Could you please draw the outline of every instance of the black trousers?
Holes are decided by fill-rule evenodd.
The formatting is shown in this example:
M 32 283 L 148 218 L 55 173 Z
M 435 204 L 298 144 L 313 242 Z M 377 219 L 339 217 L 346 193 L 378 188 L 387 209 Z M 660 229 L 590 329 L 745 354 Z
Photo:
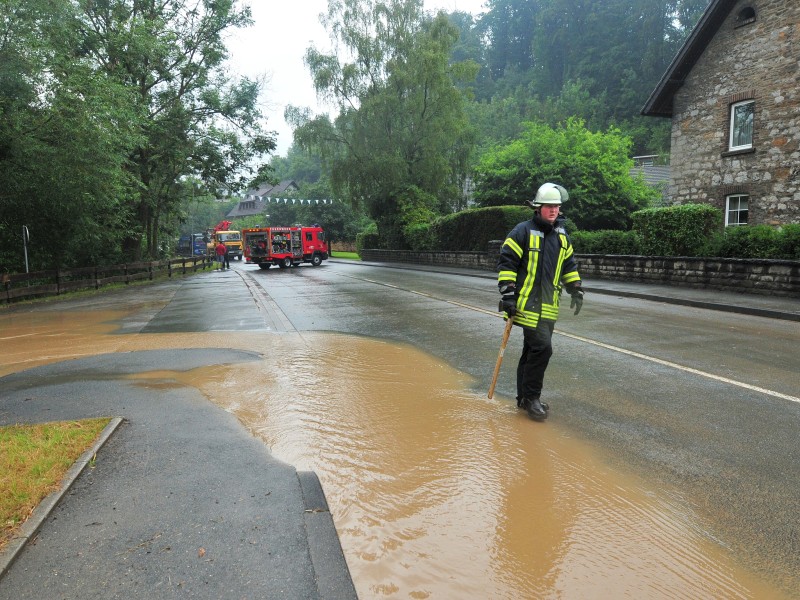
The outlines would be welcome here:
M 552 346 L 551 341 L 555 323 L 551 321 L 545 321 L 540 319 L 535 329 L 523 327 L 524 339 L 523 350 L 517 367 L 517 388 L 518 400 L 522 398 L 532 399 L 541 397 L 544 375 L 552 354 Z

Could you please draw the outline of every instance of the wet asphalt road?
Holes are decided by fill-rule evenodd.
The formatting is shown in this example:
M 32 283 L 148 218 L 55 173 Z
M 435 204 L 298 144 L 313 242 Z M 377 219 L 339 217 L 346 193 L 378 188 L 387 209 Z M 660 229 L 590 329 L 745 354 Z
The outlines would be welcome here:
M 554 354 L 545 382 L 545 396 L 551 406 L 550 421 L 591 442 L 607 461 L 635 469 L 648 479 L 681 489 L 681 501 L 707 524 L 709 534 L 731 549 L 734 555 L 787 590 L 800 589 L 800 533 L 795 515 L 800 514 L 800 447 L 797 443 L 800 418 L 800 362 L 797 351 L 800 323 L 589 293 L 580 316 L 563 311 L 554 340 Z M 170 287 L 185 286 L 172 303 L 124 323 L 122 331 L 221 331 L 229 330 L 334 331 L 410 343 L 474 377 L 475 389 L 487 390 L 504 325 L 495 313 L 498 296 L 494 279 L 329 261 L 321 266 L 262 270 L 236 262 L 228 273 L 202 274 Z M 521 332 L 514 331 L 496 390 L 497 402 L 512 402 L 515 363 L 521 348 Z
M 356 598 L 355 592 L 317 477 L 278 460 L 234 416 L 208 401 L 197 388 L 168 381 L 137 381 L 134 375 L 168 370 L 188 372 L 226 364 L 236 365 L 262 359 L 259 353 L 226 348 L 223 333 L 218 348 L 117 352 L 59 361 L 0 378 L 0 424 L 45 422 L 121 415 L 126 419 L 101 450 L 96 464 L 84 471 L 0 580 L 0 599 L 69 598 L 73 599 L 228 598 Z M 131 305 L 139 308 L 119 323 L 118 334 L 177 331 L 194 332 L 270 330 L 270 321 L 259 312 L 248 289 L 239 282 L 224 295 L 233 273 L 213 273 L 43 305 L 12 307 L 11 312 L 62 311 L 109 311 Z
M 705 517 L 711 535 L 733 550 L 734 554 L 786 589 L 800 589 L 800 527 L 795 515 L 800 514 L 800 402 L 799 323 L 635 299 L 588 293 L 580 316 L 563 309 L 554 340 L 554 355 L 545 379 L 545 395 L 551 406 L 550 420 L 593 442 L 608 461 L 634 468 L 649 479 L 680 488 L 686 508 Z M 487 390 L 504 326 L 494 313 L 498 297 L 494 279 L 351 264 L 339 260 L 315 269 L 303 267 L 282 271 L 242 270 L 262 286 L 298 330 L 330 330 L 409 342 L 475 377 L 476 389 Z M 515 397 L 514 368 L 521 349 L 521 331 L 513 332 L 496 390 L 499 402 Z

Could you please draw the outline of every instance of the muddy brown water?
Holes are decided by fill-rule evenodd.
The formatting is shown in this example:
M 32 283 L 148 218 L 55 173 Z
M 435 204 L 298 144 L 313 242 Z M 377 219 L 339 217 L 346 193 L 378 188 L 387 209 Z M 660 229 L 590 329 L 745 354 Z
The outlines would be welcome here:
M 314 470 L 322 482 L 356 588 L 360 598 L 598 598 L 775 599 L 787 597 L 734 560 L 710 535 L 679 490 L 657 487 L 642 478 L 609 466 L 601 449 L 573 437 L 553 423 L 537 424 L 518 413 L 510 399 L 475 392 L 470 377 L 405 344 L 329 333 L 225 333 L 112 335 L 124 311 L 62 312 L 52 311 L 0 315 L 0 376 L 47 363 L 103 353 L 168 348 L 226 347 L 258 351 L 264 360 L 249 363 L 220 365 L 187 372 L 159 371 L 133 375 L 138 384 L 159 387 L 185 385 L 197 388 L 210 400 L 233 414 L 279 458 L 302 470 Z

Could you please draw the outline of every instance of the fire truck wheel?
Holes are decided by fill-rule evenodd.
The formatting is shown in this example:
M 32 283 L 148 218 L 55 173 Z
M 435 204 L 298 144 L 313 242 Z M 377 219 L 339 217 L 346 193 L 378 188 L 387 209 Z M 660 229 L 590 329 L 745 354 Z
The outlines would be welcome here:
M 259 265 L 260 269 L 264 269 L 265 270 L 270 268 L 272 264 L 268 263 L 259 263 Z
M 285 257 L 279 264 L 280 268 L 287 268 L 292 266 L 292 259 L 289 257 Z
M 322 262 L 322 257 L 318 254 L 314 254 L 312 257 L 311 262 L 312 266 L 317 267 L 315 266 L 319 266 Z

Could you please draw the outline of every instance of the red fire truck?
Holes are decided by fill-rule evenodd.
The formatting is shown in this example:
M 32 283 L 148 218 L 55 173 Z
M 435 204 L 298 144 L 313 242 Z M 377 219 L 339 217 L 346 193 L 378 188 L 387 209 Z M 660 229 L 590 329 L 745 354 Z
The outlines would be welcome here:
M 242 228 L 245 261 L 249 264 L 256 264 L 262 269 L 267 269 L 274 265 L 285 268 L 304 263 L 309 263 L 313 266 L 318 266 L 325 260 L 329 258 L 328 246 L 323 229 L 318 226 L 306 227 L 300 226 L 286 227 Z

